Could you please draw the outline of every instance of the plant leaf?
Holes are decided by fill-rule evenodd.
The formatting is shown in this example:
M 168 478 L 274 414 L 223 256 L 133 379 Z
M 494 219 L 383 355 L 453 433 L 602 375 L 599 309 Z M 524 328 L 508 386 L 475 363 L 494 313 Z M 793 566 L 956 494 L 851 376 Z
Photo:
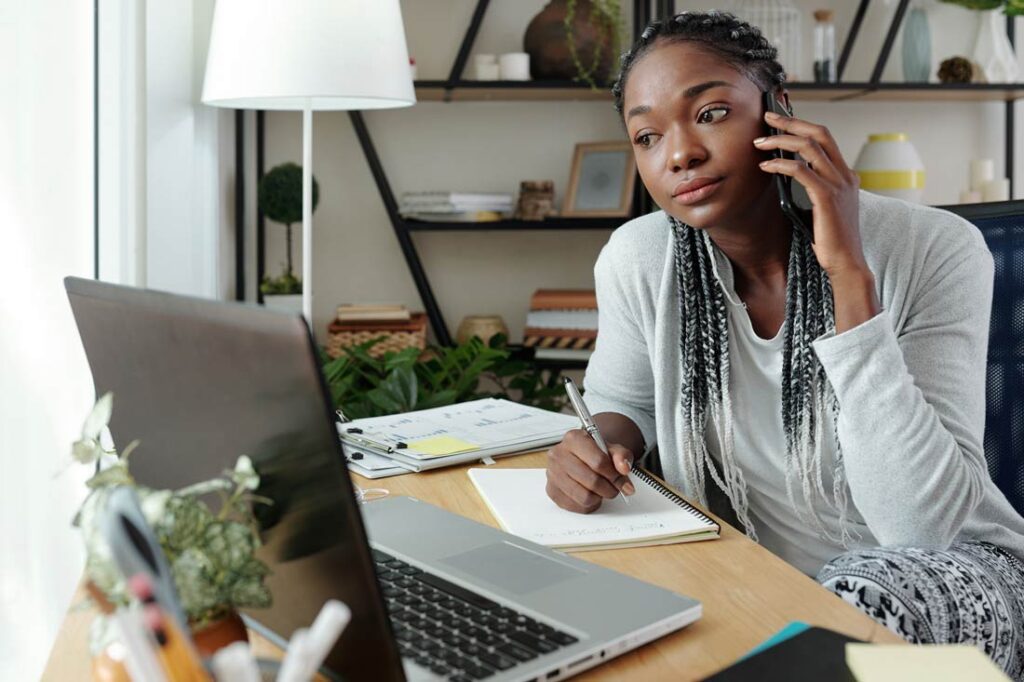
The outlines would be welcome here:
M 83 437 L 72 444 L 71 454 L 73 459 L 84 464 L 91 464 L 98 460 L 103 454 L 103 450 L 98 441 L 94 439 Z
M 367 392 L 366 396 L 374 405 L 386 411 L 382 414 L 396 414 L 402 411 L 402 405 L 389 395 L 387 391 L 383 390 L 382 387 L 371 391 Z
M 112 413 L 113 393 L 108 392 L 97 400 L 90 413 L 83 425 L 82 432 L 83 439 L 88 439 L 97 440 L 104 427 L 108 425 Z
M 112 464 L 99 472 L 86 481 L 87 486 L 94 489 L 103 487 L 119 485 L 134 485 L 134 481 L 129 473 L 127 468 L 119 461 Z

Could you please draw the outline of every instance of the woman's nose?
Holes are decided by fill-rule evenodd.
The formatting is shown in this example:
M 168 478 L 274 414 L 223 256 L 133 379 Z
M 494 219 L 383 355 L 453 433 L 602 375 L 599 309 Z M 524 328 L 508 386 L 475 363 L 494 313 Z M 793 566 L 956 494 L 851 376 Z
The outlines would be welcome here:
M 672 172 L 677 172 L 690 169 L 702 162 L 706 157 L 706 150 L 700 145 L 694 141 L 683 138 L 678 138 L 669 157 L 669 167 Z

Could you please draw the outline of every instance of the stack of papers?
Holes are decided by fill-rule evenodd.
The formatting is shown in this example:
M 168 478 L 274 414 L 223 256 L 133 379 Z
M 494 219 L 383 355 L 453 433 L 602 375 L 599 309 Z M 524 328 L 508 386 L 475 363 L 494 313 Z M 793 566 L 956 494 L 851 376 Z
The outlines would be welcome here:
M 484 399 L 454 405 L 394 415 L 356 420 L 338 425 L 343 450 L 350 469 L 368 478 L 377 478 L 412 472 L 418 472 L 493 457 L 533 451 L 559 442 L 567 431 L 580 426 L 576 417 L 535 408 L 500 399 Z

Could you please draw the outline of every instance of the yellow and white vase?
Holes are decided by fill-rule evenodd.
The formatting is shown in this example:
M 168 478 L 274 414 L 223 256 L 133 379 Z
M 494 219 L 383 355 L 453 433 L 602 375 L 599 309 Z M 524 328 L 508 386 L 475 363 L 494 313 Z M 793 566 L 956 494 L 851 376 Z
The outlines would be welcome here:
M 863 146 L 855 162 L 854 169 L 860 179 L 860 188 L 873 193 L 919 203 L 922 201 L 925 181 L 925 170 L 919 155 L 905 133 L 884 133 L 869 135 L 867 143 Z

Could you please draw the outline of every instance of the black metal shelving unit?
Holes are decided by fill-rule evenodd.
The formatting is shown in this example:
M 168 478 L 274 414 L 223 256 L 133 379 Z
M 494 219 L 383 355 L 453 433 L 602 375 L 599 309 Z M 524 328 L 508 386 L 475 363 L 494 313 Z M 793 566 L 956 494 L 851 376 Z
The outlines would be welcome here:
M 1012 197 L 1014 181 L 1015 101 L 1024 97 L 1024 83 L 1002 84 L 882 83 L 881 78 L 911 0 L 899 0 L 869 80 L 864 82 L 843 82 L 842 78 L 871 0 L 859 0 L 851 27 L 844 41 L 837 67 L 840 82 L 827 84 L 802 82 L 786 83 L 794 98 L 836 102 L 864 100 L 905 101 L 1005 101 L 1005 164 Z M 452 345 L 452 337 L 440 309 L 412 237 L 414 232 L 440 232 L 554 230 L 613 230 L 623 222 L 618 218 L 553 218 L 537 222 L 514 220 L 474 223 L 442 223 L 408 220 L 399 215 L 396 199 L 361 112 L 349 112 L 349 116 L 437 341 L 443 345 Z M 595 90 L 585 84 L 569 81 L 475 81 L 462 79 L 464 70 L 490 0 L 478 0 L 447 80 L 416 81 L 417 98 L 422 101 L 512 101 L 611 100 L 609 89 Z M 674 0 L 653 0 L 639 0 L 632 2 L 635 38 L 653 18 L 674 15 Z M 264 173 L 265 113 L 257 111 L 257 178 Z M 636 182 L 632 215 L 641 215 L 652 210 L 653 204 L 640 182 Z M 257 281 L 262 280 L 264 231 L 263 215 L 257 214 Z M 583 361 L 536 361 L 538 365 L 551 369 L 586 367 Z M 1007 33 L 1012 45 L 1015 40 L 1013 18 L 1007 17 Z

